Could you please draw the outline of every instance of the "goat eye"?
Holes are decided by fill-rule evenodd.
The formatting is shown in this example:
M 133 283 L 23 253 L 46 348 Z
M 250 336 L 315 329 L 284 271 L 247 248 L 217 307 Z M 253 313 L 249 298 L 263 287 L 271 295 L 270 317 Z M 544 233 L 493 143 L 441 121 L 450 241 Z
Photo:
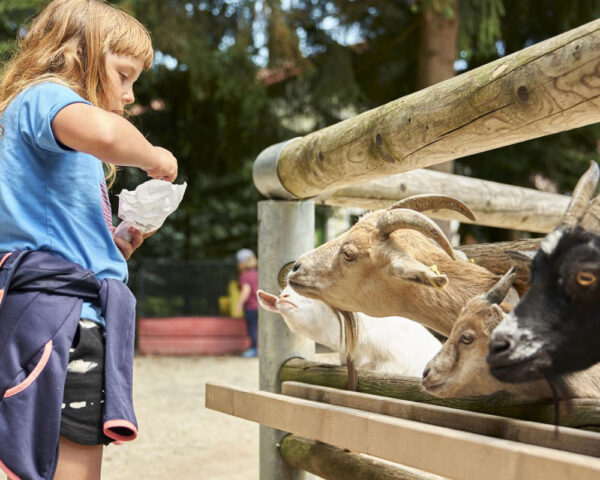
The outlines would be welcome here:
M 466 333 L 461 336 L 460 342 L 464 344 L 470 344 L 472 343 L 474 339 L 473 335 L 469 333 Z
M 577 275 L 576 279 L 579 284 L 583 286 L 589 286 L 595 283 L 597 278 L 596 277 L 593 273 L 587 272 L 578 272 Z
M 349 262 L 351 262 L 355 260 L 356 258 L 356 254 L 353 252 L 348 250 L 344 250 L 342 253 L 345 260 Z

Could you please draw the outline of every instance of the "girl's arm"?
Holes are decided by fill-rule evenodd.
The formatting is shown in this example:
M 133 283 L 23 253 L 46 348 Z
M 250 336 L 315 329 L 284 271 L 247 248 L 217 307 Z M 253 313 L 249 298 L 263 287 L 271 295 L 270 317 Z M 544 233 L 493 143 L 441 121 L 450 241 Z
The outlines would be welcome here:
M 248 300 L 251 293 L 251 288 L 250 284 L 244 283 L 241 288 L 240 294 L 236 308 L 237 313 L 242 313 L 243 311 L 243 307 L 247 300 Z
M 63 108 L 57 113 L 52 122 L 52 128 L 55 136 L 62 144 L 75 150 L 90 154 L 105 162 L 121 166 L 132 166 L 145 170 L 150 177 L 172 181 L 177 177 L 177 160 L 168 150 L 154 146 L 130 122 L 116 114 L 84 103 L 73 103 Z

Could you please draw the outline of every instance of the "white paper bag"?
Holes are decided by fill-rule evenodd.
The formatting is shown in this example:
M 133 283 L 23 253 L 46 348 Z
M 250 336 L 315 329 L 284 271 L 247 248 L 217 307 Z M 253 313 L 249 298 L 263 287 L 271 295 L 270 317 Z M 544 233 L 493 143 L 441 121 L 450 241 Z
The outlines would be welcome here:
M 128 227 L 132 226 L 142 233 L 146 234 L 158 229 L 169 215 L 178 208 L 186 189 L 187 184 L 176 185 L 166 181 L 153 179 L 138 186 L 134 191 L 122 190 L 119 196 L 118 216 L 122 221 L 115 231 L 115 235 L 131 242 L 131 235 L 128 231 Z

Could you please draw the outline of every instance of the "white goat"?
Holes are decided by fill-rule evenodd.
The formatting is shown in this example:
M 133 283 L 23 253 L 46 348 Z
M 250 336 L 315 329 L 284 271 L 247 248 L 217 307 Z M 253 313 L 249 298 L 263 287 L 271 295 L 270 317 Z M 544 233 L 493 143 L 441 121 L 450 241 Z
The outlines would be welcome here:
M 441 348 L 440 342 L 421 325 L 403 317 L 390 317 L 374 318 L 357 312 L 357 337 L 352 359 L 356 368 L 366 370 L 410 376 L 420 376 L 426 364 Z M 256 292 L 260 305 L 267 310 L 281 314 L 287 325 L 293 332 L 304 335 L 334 351 L 345 352 L 344 339 L 340 329 L 341 320 L 333 309 L 321 301 L 305 297 L 298 294 L 287 285 L 278 297 L 261 290 Z M 340 353 L 342 364 L 346 358 Z

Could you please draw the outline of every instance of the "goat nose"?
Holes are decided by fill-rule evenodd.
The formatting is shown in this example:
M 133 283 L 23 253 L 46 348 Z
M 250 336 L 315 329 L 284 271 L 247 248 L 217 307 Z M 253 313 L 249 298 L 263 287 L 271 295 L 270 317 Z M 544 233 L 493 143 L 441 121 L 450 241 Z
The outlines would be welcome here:
M 490 342 L 489 345 L 489 351 L 490 355 L 497 355 L 502 353 L 510 349 L 512 342 L 512 337 L 502 334 L 496 334 Z
M 423 372 L 422 376 L 423 380 L 427 377 L 430 372 L 430 368 L 428 367 L 427 366 Z
M 301 266 L 301 262 L 297 262 L 293 265 L 292 270 L 292 272 L 296 272 Z

